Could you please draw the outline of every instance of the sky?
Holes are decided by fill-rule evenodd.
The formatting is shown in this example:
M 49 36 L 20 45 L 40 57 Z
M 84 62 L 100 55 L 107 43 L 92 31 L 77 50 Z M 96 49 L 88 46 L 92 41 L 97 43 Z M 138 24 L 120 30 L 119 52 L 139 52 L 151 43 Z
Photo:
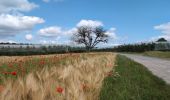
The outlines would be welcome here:
M 113 46 L 121 44 L 134 43 L 154 41 L 162 37 L 170 41 L 170 12 L 169 14 L 170 6 L 170 0 L 0 0 L 0 42 L 11 42 L 24 43 L 47 44 L 58 44 L 77 45 L 70 40 L 73 33 L 76 32 L 76 27 L 83 25 L 100 26 L 107 30 L 107 34 L 110 36 L 108 44 L 101 44 L 98 46 Z

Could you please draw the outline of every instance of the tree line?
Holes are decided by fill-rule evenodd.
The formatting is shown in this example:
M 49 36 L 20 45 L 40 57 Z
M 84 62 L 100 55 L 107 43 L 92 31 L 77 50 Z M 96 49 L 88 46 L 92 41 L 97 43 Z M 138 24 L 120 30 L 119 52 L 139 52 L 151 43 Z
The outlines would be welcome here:
M 155 49 L 155 43 L 153 42 L 149 43 L 145 43 L 131 44 L 126 44 L 114 47 L 113 50 L 113 51 L 120 52 L 139 52 L 152 51 Z
M 5 46 L 0 48 L 0 56 L 4 55 L 8 56 L 12 56 L 27 55 L 39 55 L 48 54 L 52 54 L 67 53 L 71 53 L 84 52 L 86 51 L 85 47 L 74 47 L 63 45 L 59 45 L 57 46 L 43 46 L 39 47 L 29 46 L 23 47 L 21 46 L 16 48 L 16 47 Z

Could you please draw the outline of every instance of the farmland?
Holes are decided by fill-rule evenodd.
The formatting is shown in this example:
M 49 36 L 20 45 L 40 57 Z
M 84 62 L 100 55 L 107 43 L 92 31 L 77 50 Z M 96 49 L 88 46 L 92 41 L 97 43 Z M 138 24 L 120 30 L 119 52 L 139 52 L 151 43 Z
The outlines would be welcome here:
M 34 100 L 48 100 L 46 99 L 53 100 L 55 99 L 60 100 L 80 100 L 78 99 L 85 100 L 95 100 L 99 99 L 100 90 L 102 85 L 104 78 L 113 74 L 114 64 L 116 54 L 110 53 L 106 53 L 102 52 L 103 53 L 79 53 L 73 54 L 75 53 L 63 54 L 49 55 L 25 56 L 14 56 L 10 57 L 6 56 L 1 56 L 0 59 L 1 60 L 0 65 L 0 100 L 20 100 L 22 99 L 27 100 L 29 99 Z

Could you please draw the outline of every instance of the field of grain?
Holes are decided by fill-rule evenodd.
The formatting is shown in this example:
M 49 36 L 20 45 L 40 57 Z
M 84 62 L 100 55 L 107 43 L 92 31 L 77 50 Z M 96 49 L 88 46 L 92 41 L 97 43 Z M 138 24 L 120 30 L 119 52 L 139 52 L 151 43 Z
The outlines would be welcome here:
M 64 54 L 41 56 L 34 56 L 16 57 L 18 56 L 12 57 L 0 57 L 0 100 L 95 100 L 99 99 L 99 95 L 102 84 L 105 77 L 110 76 L 115 73 L 112 70 L 114 66 L 115 57 L 116 55 L 112 53 L 80 53 L 82 54 L 76 53 L 78 54 Z

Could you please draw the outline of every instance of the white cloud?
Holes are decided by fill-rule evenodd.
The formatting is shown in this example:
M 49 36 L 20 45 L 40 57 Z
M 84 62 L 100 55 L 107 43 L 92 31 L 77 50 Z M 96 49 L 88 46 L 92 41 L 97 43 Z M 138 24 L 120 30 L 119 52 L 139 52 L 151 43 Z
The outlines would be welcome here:
M 103 26 L 103 23 L 101 21 L 89 20 L 81 20 L 77 25 L 77 27 L 86 26 L 94 27 L 98 27 Z
M 101 49 L 102 48 L 113 47 L 121 45 L 120 43 L 108 43 L 106 44 L 100 44 Z
M 35 25 L 40 24 L 46 22 L 42 18 L 34 16 L 26 16 L 22 13 L 30 11 L 35 8 L 39 7 L 38 5 L 34 3 L 29 1 L 30 0 L 0 0 L 0 39 L 5 39 L 5 40 L 12 36 L 18 35 L 20 33 L 26 33 L 31 32 Z M 27 34 L 26 36 L 25 34 L 25 39 L 30 40 L 32 40 L 33 36 L 31 34 Z
M 43 2 L 47 3 L 51 1 L 49 0 L 43 0 Z
M 40 43 L 45 44 L 47 44 L 48 41 L 46 40 L 40 40 Z
M 153 37 L 152 40 L 155 40 L 162 37 L 168 40 L 170 40 L 170 22 L 167 23 L 155 26 L 154 27 L 155 30 L 157 30 L 161 31 L 161 33 L 164 34 L 156 37 Z
M 61 35 L 63 33 L 61 29 L 61 27 L 53 26 L 45 28 L 39 30 L 38 33 L 39 35 L 47 37 L 51 37 Z
M 77 28 L 74 28 L 70 29 L 66 31 L 62 32 L 65 34 L 63 35 L 68 35 L 68 36 L 72 35 L 72 34 L 77 32 Z
M 57 40 L 40 40 L 39 42 L 42 44 L 58 44 Z
M 3 36 L 13 36 L 17 34 L 22 32 L 29 31 L 37 24 L 43 23 L 45 21 L 41 18 L 32 16 L 18 16 L 6 14 L 1 14 L 0 17 L 0 35 Z
M 3 43 L 1 42 L 6 43 L 18 43 L 16 41 L 10 40 L 5 40 L 7 39 L 3 40 L 5 39 L 1 40 L 0 38 L 0 43 Z
M 115 34 L 116 28 L 112 27 L 114 28 L 110 28 L 106 33 L 111 39 L 117 39 L 116 32 Z
M 102 22 L 101 21 L 89 20 L 80 20 L 82 21 L 78 22 L 76 26 L 76 27 L 75 27 L 72 28 L 68 30 L 62 32 L 66 35 L 71 35 L 76 32 L 77 32 L 77 28 L 75 28 L 77 27 L 86 26 L 95 27 L 93 28 L 98 27 L 104 26 Z M 113 30 L 108 31 L 111 32 Z M 112 33 L 108 33 L 110 34 Z
M 76 28 L 72 28 L 67 30 L 62 29 L 61 27 L 55 26 L 51 26 L 49 27 L 44 28 L 40 29 L 37 33 L 39 33 L 37 34 L 44 37 L 53 38 L 59 38 L 64 37 L 65 38 L 70 36 L 74 33 L 78 31 L 77 30 Z
M 30 2 L 27 0 L 0 0 L 0 13 L 7 13 L 13 11 L 29 11 L 37 7 L 39 6 L 34 3 Z
M 94 27 L 104 26 L 102 22 L 98 21 L 88 20 L 82 20 L 77 24 L 76 25 L 76 26 L 72 28 L 66 30 L 66 29 L 56 26 L 53 26 L 41 29 L 38 32 L 38 34 L 42 36 L 46 37 L 47 37 L 49 38 L 44 38 L 46 40 L 43 40 L 43 37 L 42 38 L 40 42 L 44 44 L 65 44 L 72 45 L 75 43 L 70 40 L 70 39 L 72 35 L 72 34 L 77 32 L 77 28 L 76 27 L 80 27 L 82 25 Z M 114 46 L 119 44 L 119 42 L 117 41 L 123 40 L 118 37 L 117 38 L 116 32 L 116 28 L 113 27 L 109 29 L 106 33 L 108 36 L 109 34 L 109 40 L 108 44 L 100 44 L 101 47 L 108 46 Z M 58 37 L 61 37 L 58 40 L 54 40 Z
M 46 40 L 48 39 L 44 40 L 43 39 L 39 41 L 39 43 L 44 44 L 49 44 L 62 45 L 67 45 L 76 46 L 78 45 L 74 42 L 69 40 L 62 40 L 64 41 L 56 40 Z
M 53 2 L 61 2 L 65 0 L 41 0 L 46 3 Z
M 163 24 L 153 27 L 155 28 L 153 29 L 160 30 L 162 33 L 166 34 L 170 34 L 170 22 L 167 23 Z
M 26 34 L 25 37 L 25 39 L 30 41 L 30 40 L 34 39 L 33 38 L 32 34 Z

